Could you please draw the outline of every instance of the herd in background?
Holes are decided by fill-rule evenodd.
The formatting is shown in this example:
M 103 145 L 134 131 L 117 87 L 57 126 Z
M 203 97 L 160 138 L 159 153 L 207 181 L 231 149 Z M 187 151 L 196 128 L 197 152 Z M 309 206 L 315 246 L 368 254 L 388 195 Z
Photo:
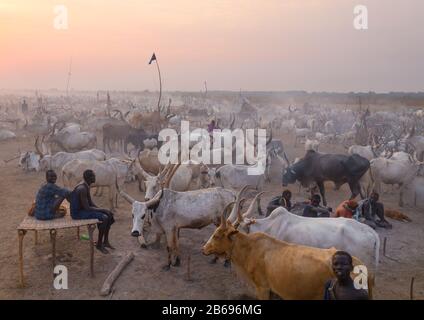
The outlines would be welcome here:
M 333 247 L 351 253 L 376 272 L 379 258 L 380 237 L 373 229 L 352 219 L 332 219 L 318 218 L 320 222 L 293 214 L 283 208 L 277 208 L 268 217 L 255 219 L 255 215 L 261 211 L 259 201 L 265 185 L 271 181 L 270 168 L 276 165 L 282 174 L 277 182 L 285 184 L 300 182 L 303 187 L 310 188 L 317 184 L 326 206 L 324 181 L 333 181 L 337 189 L 347 182 L 352 192 L 352 197 L 368 197 L 372 190 L 382 193 L 382 185 L 399 185 L 399 205 L 403 207 L 405 191 L 413 196 L 413 206 L 424 194 L 424 110 L 413 110 L 400 112 L 377 111 L 361 108 L 356 111 L 346 108 L 304 105 L 300 107 L 285 106 L 257 109 L 244 97 L 238 107 L 230 108 L 227 104 L 181 96 L 182 105 L 174 106 L 170 97 L 167 106 L 154 111 L 138 106 L 124 97 L 113 103 L 108 99 L 106 105 L 89 96 L 63 97 L 37 97 L 35 105 L 6 109 L 4 101 L 0 100 L 0 141 L 21 136 L 34 137 L 34 150 L 20 151 L 18 155 L 2 160 L 9 161 L 19 158 L 19 164 L 25 172 L 53 169 L 61 176 L 64 186 L 71 189 L 78 183 L 86 169 L 92 169 L 96 175 L 96 194 L 101 194 L 108 187 L 111 210 L 117 207 L 119 194 L 132 205 L 133 224 L 131 235 L 137 237 L 143 246 L 157 244 L 165 234 L 168 252 L 166 270 L 181 263 L 178 240 L 180 228 L 202 228 L 214 222 L 222 232 L 250 234 L 262 232 L 273 238 L 302 246 L 325 249 Z M 190 126 L 206 128 L 212 118 L 220 128 L 267 129 L 267 167 L 263 175 L 251 176 L 246 171 L 252 164 L 208 165 L 191 161 L 187 164 L 163 165 L 158 161 L 159 131 L 164 128 L 174 128 L 178 131 L 182 120 L 190 120 Z M 304 143 L 305 157 L 293 159 L 286 151 L 288 143 L 276 138 L 277 134 L 287 134 L 292 136 L 295 148 L 299 143 Z M 134 197 L 124 191 L 125 183 L 137 180 L 140 194 Z M 218 255 L 230 260 L 225 250 L 221 251 L 211 245 L 212 237 L 204 249 L 204 253 Z M 330 154 L 320 153 L 320 146 L 324 144 L 337 146 L 345 152 Z M 243 213 L 243 204 L 253 196 L 248 209 Z M 255 284 L 258 297 L 263 297 L 259 284 Z M 231 151 L 234 159 L 237 151 L 234 145 Z M 148 242 L 150 234 L 155 236 L 154 242 Z M 102 136 L 102 144 L 97 140 Z

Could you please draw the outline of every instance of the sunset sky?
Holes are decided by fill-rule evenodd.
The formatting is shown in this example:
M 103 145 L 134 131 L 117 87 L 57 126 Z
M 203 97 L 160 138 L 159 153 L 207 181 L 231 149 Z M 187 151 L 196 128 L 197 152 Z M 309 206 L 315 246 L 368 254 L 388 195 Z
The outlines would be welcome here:
M 71 55 L 73 60 L 71 87 L 75 89 L 102 90 L 154 90 L 158 88 L 156 67 L 147 65 L 152 53 L 156 52 L 163 76 L 164 90 L 202 90 L 204 80 L 208 82 L 209 90 L 258 90 L 275 91 L 296 90 L 319 91 L 424 91 L 424 1 L 418 0 L 199 0 L 0 0 L 0 89 L 64 89 Z M 369 30 L 359 32 L 353 28 L 353 7 L 358 4 L 367 5 L 369 12 Z M 54 7 L 57 3 L 66 5 L 69 11 L 69 30 L 53 29 Z

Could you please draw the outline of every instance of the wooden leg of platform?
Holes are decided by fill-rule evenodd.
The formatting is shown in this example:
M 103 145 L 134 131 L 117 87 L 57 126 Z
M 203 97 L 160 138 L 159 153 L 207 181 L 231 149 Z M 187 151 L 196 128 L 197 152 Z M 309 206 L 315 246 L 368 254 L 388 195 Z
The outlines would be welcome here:
M 77 227 L 77 239 L 80 240 L 80 227 Z
M 38 232 L 36 229 L 34 232 L 34 244 L 37 245 L 38 243 Z
M 19 246 L 19 264 L 20 280 L 20 284 L 21 288 L 25 287 L 24 273 L 23 270 L 23 240 L 26 233 L 26 230 L 18 230 Z
M 56 239 L 57 231 L 55 229 L 51 229 L 50 232 L 50 237 L 52 245 L 52 259 L 53 269 L 55 268 L 56 264 Z
M 89 237 L 90 245 L 90 276 L 93 277 L 94 277 L 94 240 L 93 236 L 96 225 L 89 225 L 88 228 Z

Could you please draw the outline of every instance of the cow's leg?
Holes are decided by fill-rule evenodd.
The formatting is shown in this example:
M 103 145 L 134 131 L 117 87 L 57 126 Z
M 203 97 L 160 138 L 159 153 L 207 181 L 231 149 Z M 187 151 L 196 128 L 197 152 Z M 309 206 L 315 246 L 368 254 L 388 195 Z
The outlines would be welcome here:
M 181 262 L 180 259 L 179 242 L 179 228 L 175 228 L 173 231 L 173 240 L 175 256 L 175 261 L 173 264 L 173 266 L 180 266 Z
M 316 182 L 320 191 L 321 197 L 322 195 L 323 205 L 326 206 L 327 206 L 327 202 L 325 196 L 325 189 L 324 182 L 320 181 L 321 182 Z
M 170 270 L 171 263 L 172 259 L 173 243 L 173 236 L 172 231 L 166 230 L 165 232 L 165 236 L 167 244 L 167 249 L 168 257 L 167 264 L 164 266 L 163 266 L 162 270 L 166 271 Z
M 109 188 L 109 194 L 108 198 L 109 196 L 110 208 L 113 213 L 115 210 L 114 203 L 116 191 L 115 186 L 111 186 L 107 187 Z
M 404 206 L 403 198 L 404 188 L 404 184 L 400 184 L 399 197 L 399 206 L 402 207 Z
M 351 190 L 351 195 L 350 200 L 354 199 L 359 195 L 357 194 L 361 194 L 361 198 L 363 199 L 360 186 L 358 182 L 349 182 L 349 186 Z

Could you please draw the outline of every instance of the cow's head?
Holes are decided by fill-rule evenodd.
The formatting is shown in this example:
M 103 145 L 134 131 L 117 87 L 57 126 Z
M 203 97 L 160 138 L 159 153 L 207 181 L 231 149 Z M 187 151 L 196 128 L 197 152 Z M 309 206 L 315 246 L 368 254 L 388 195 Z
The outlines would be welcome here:
M 226 220 L 229 213 L 234 202 L 233 203 L 228 204 L 224 210 L 221 217 L 221 223 L 204 246 L 203 245 L 202 252 L 205 255 L 209 255 L 213 254 L 230 259 L 233 240 L 232 237 L 238 232 L 234 226 Z
M 141 166 L 139 162 L 135 160 L 131 163 L 129 171 L 135 175 L 143 178 L 143 181 L 146 192 L 145 193 L 145 200 L 147 201 L 153 198 L 159 191 L 161 187 L 165 180 L 171 180 L 167 175 L 171 170 L 172 166 L 170 165 L 165 166 L 160 173 L 156 177 L 146 172 Z
M 148 229 L 152 222 L 153 215 L 152 211 L 159 203 L 163 193 L 163 190 L 160 190 L 151 200 L 143 202 L 137 201 L 135 200 L 129 195 L 123 191 L 119 190 L 119 186 L 118 188 L 120 195 L 132 205 L 133 226 L 131 231 L 131 235 L 135 237 L 139 237 L 143 235 L 141 234 Z
M 283 186 L 287 186 L 288 184 L 292 184 L 296 182 L 297 178 L 297 173 L 293 167 L 294 166 L 289 166 L 284 170 L 282 180 L 282 184 Z
M 24 171 L 37 171 L 37 173 L 40 169 L 40 165 L 39 160 L 40 162 L 40 156 L 34 152 L 30 151 L 32 152 L 26 152 L 21 154 L 19 161 L 19 166 L 21 166 L 22 167 Z

